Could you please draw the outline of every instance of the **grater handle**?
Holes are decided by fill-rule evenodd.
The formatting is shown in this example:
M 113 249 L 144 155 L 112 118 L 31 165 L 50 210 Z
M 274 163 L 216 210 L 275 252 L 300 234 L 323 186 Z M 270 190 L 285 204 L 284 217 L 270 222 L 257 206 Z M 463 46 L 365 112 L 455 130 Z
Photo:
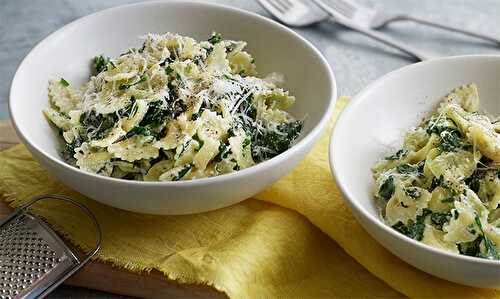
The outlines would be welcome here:
M 53 199 L 67 202 L 79 208 L 91 219 L 96 229 L 96 244 L 94 248 L 88 255 L 85 259 L 78 262 L 85 263 L 93 257 L 99 250 L 101 246 L 102 238 L 102 232 L 99 224 L 96 218 L 92 212 L 84 205 L 68 197 L 60 195 L 49 195 L 45 195 L 37 196 L 17 209 L 21 211 L 17 211 L 12 216 L 16 216 L 19 212 L 28 210 L 30 206 L 41 200 L 46 199 Z M 9 217 L 7 220 L 11 219 Z
M 101 228 L 94 214 L 84 205 L 70 198 L 60 195 L 54 195 L 43 195 L 35 197 L 31 200 L 25 204 L 17 208 L 15 212 L 2 223 L 3 223 L 11 219 L 21 213 L 28 210 L 32 205 L 41 200 L 48 199 L 63 201 L 71 204 L 77 207 L 82 211 L 90 218 L 94 225 L 96 230 L 96 243 L 94 248 L 85 258 L 81 260 L 77 257 L 77 266 L 72 269 L 65 274 L 59 281 L 55 283 L 45 290 L 40 294 L 39 298 L 43 298 L 56 288 L 60 284 L 76 272 L 86 264 L 91 258 L 95 256 L 100 249 L 102 240 L 102 233 Z

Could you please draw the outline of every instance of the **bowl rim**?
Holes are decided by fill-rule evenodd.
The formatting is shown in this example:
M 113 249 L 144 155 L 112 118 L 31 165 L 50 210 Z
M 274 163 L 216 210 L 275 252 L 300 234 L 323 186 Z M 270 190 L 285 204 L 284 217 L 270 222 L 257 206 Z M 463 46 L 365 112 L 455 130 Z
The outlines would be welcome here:
M 238 8 L 220 4 L 191 1 L 174 0 L 168 1 L 157 0 L 153 1 L 121 5 L 105 9 L 79 18 L 63 26 L 50 34 L 35 45 L 20 63 L 12 79 L 8 102 L 9 112 L 13 125 L 22 142 L 40 154 L 51 162 L 70 171 L 74 171 L 80 175 L 95 179 L 121 184 L 144 186 L 180 186 L 189 187 L 221 182 L 227 180 L 243 178 L 249 175 L 253 175 L 268 168 L 278 165 L 292 155 L 307 147 L 311 143 L 315 143 L 326 126 L 331 117 L 337 96 L 337 85 L 333 71 L 326 59 L 313 44 L 297 33 L 283 25 L 269 18 L 260 15 L 256 13 Z M 158 6 L 156 5 L 179 6 L 196 6 L 197 8 L 218 9 L 228 13 L 238 14 L 245 17 L 252 18 L 264 23 L 268 26 L 272 26 L 289 35 L 303 44 L 315 54 L 325 71 L 328 80 L 329 96 L 327 108 L 316 125 L 312 128 L 310 132 L 284 152 L 270 159 L 236 172 L 211 177 L 180 181 L 143 181 L 127 180 L 104 176 L 84 171 L 52 156 L 39 146 L 31 142 L 18 127 L 17 120 L 12 108 L 12 103 L 20 84 L 18 78 L 19 72 L 26 67 L 27 61 L 37 50 L 65 31 L 91 19 L 103 15 L 110 14 L 118 10 L 146 6 Z
M 473 60 L 476 59 L 495 59 L 500 61 L 500 55 L 485 55 L 477 54 L 475 55 L 463 55 L 438 58 L 412 64 L 399 68 L 388 73 L 377 79 L 364 88 L 350 100 L 348 104 L 338 118 L 334 128 L 330 137 L 329 148 L 329 162 L 332 173 L 336 183 L 342 193 L 344 201 L 355 211 L 354 216 L 366 219 L 369 223 L 385 233 L 395 238 L 400 242 L 404 242 L 417 247 L 427 253 L 431 253 L 441 257 L 453 259 L 459 262 L 469 262 L 493 266 L 500 266 L 500 260 L 493 260 L 452 253 L 428 245 L 408 237 L 398 232 L 387 225 L 378 217 L 368 212 L 345 185 L 341 170 L 335 166 L 335 162 L 340 158 L 334 149 L 339 145 L 334 137 L 339 131 L 343 129 L 348 114 L 354 113 L 354 109 L 365 101 L 369 101 L 369 95 L 374 89 L 392 79 L 399 74 L 410 72 L 417 68 L 437 63 L 442 63 L 448 61 Z M 379 243 L 383 244 L 369 232 Z

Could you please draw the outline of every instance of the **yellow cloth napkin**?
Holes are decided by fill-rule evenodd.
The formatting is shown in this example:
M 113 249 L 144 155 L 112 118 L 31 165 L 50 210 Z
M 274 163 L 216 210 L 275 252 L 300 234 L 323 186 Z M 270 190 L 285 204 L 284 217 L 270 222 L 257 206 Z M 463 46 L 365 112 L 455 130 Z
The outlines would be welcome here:
M 257 200 L 251 199 L 234 206 L 203 214 L 182 216 L 158 216 L 137 214 L 112 208 L 88 199 L 64 186 L 44 171 L 23 146 L 19 145 L 0 153 L 0 195 L 13 206 L 19 206 L 31 196 L 48 193 L 65 194 L 85 204 L 97 217 L 103 229 L 103 245 L 97 259 L 137 272 L 156 269 L 181 282 L 209 284 L 235 298 L 323 298 L 327 297 L 348 298 L 382 298 L 403 297 L 396 290 L 410 297 L 427 298 L 500 298 L 500 291 L 475 289 L 437 279 L 402 262 L 383 248 L 362 229 L 345 205 L 330 175 L 327 159 L 328 136 L 333 126 L 333 121 L 326 134 L 307 158 L 291 173 L 267 190 L 256 196 Z M 36 210 L 71 241 L 86 250 L 93 242 L 92 229 L 84 217 L 68 210 L 66 205 L 56 202 L 47 202 L 36 206 Z M 334 120 L 348 99 L 343 97 L 338 103 Z M 354 259 L 345 253 L 333 240 L 343 247 Z

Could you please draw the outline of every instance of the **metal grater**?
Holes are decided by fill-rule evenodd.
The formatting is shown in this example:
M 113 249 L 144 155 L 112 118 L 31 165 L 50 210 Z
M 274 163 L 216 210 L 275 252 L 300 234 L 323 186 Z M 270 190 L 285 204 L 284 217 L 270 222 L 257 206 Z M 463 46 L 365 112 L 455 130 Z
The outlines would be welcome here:
M 19 208 L 0 223 L 0 299 L 35 298 L 43 298 L 60 284 L 84 265 L 98 252 L 101 242 L 101 231 L 96 219 L 89 209 L 72 199 L 56 195 L 46 195 L 35 198 Z M 40 217 L 30 213 L 29 208 L 35 203 L 44 199 L 48 199 L 64 201 L 76 206 L 86 213 L 96 228 L 96 246 L 88 255 L 80 256 L 68 246 L 64 242 Z

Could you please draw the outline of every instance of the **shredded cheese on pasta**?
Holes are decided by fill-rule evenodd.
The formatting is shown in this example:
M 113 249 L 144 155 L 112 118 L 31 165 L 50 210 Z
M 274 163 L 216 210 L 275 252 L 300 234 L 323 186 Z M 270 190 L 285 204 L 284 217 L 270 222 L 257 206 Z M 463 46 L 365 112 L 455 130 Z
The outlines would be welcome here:
M 162 34 L 146 34 L 142 48 L 129 50 L 115 59 L 99 56 L 94 59 L 94 72 L 87 83 L 76 89 L 63 79 L 49 81 L 48 91 L 50 107 L 43 111 L 46 116 L 60 131 L 66 144 L 62 152 L 63 158 L 68 162 L 86 171 L 119 178 L 153 181 L 162 180 L 184 180 L 219 175 L 246 168 L 276 156 L 292 146 L 302 130 L 302 121 L 296 120 L 286 111 L 296 99 L 280 87 L 284 82 L 282 74 L 271 74 L 264 79 L 257 77 L 256 61 L 244 50 L 246 42 L 225 40 L 216 32 L 206 41 L 198 42 L 192 38 L 170 33 Z

